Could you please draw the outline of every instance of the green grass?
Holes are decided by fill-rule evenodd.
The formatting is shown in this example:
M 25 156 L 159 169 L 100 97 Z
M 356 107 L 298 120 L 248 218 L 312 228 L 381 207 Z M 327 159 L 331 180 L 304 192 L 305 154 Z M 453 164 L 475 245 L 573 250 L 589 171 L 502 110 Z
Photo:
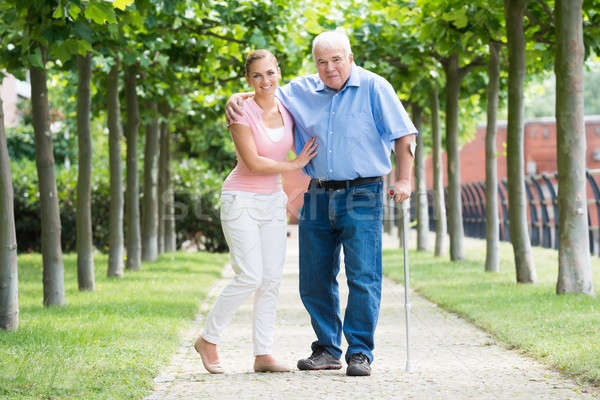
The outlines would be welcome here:
M 558 268 L 557 251 L 534 247 L 533 252 L 539 280 L 537 285 L 516 284 L 512 248 L 508 243 L 500 243 L 500 264 L 501 272 L 496 274 L 484 272 L 485 254 L 485 241 L 469 241 L 466 260 L 462 262 L 450 262 L 448 256 L 435 257 L 430 253 L 411 251 L 409 255 L 412 288 L 442 307 L 458 314 L 494 335 L 496 339 L 549 364 L 580 381 L 600 385 L 600 298 L 581 295 L 555 295 L 555 289 Z M 402 253 L 398 250 L 385 250 L 383 260 L 385 274 L 395 280 L 403 282 Z M 592 256 L 593 281 L 596 293 L 600 295 L 600 258 Z
M 95 258 L 96 292 L 79 292 L 77 288 L 76 267 L 76 254 L 64 255 L 67 306 L 46 308 L 42 304 L 42 263 L 40 254 L 19 255 L 19 280 L 20 326 L 16 332 L 0 332 L 0 398 L 23 399 L 122 399 L 139 398 L 148 392 L 160 367 L 168 361 L 178 342 L 181 330 L 188 326 L 211 285 L 220 275 L 221 267 L 226 261 L 226 254 L 188 253 L 176 253 L 161 256 L 156 262 L 144 263 L 140 271 L 133 272 L 127 271 L 124 278 L 106 278 L 107 255 L 98 254 Z

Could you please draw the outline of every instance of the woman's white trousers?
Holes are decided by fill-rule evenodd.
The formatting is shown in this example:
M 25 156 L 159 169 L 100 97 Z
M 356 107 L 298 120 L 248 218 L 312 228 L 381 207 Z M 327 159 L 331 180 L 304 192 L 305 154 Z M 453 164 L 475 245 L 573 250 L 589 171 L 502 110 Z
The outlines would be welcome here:
M 279 289 L 285 257 L 286 239 L 286 210 L 287 196 L 282 192 L 271 194 L 259 194 L 240 192 L 223 192 L 221 196 L 221 221 L 224 235 L 230 250 L 230 261 L 235 274 L 232 280 L 222 291 L 208 315 L 202 337 L 209 342 L 218 344 L 223 330 L 231 320 L 239 307 L 250 295 L 254 293 L 253 324 L 254 355 L 271 354 Z

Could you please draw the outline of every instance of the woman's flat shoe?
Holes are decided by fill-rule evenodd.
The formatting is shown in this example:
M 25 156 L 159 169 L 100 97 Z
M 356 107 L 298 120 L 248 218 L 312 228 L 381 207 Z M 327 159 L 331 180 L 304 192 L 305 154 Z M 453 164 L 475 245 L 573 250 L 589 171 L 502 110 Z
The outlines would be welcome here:
M 222 374 L 225 372 L 223 367 L 221 366 L 219 362 L 215 363 L 209 363 L 204 357 L 200 350 L 200 344 L 201 338 L 198 338 L 194 344 L 194 347 L 198 354 L 200 355 L 203 365 L 208 372 L 212 374 Z
M 277 362 L 265 363 L 255 360 L 254 365 L 254 371 L 257 372 L 289 372 L 290 368 L 284 365 Z
M 201 355 L 203 365 L 208 372 L 212 374 L 223 374 L 225 371 L 223 367 L 218 363 L 211 364 L 206 362 L 202 357 Z

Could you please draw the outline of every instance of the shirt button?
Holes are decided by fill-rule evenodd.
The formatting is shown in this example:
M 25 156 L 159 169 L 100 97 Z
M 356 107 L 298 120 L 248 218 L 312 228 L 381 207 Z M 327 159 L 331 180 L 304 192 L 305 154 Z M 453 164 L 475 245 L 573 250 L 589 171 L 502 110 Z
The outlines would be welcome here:
M 333 111 L 332 114 L 335 114 L 335 111 Z
M 329 134 L 333 134 L 333 131 L 329 131 Z
M 329 150 L 329 153 L 333 152 L 331 151 L 333 150 Z

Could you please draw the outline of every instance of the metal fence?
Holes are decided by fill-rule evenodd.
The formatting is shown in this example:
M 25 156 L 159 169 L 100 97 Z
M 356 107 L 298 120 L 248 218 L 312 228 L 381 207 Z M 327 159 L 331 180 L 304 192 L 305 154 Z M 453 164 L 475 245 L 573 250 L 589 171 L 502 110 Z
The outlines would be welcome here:
M 557 192 L 557 173 L 546 173 L 539 175 L 526 175 L 525 180 L 525 185 L 527 201 L 528 227 L 532 245 L 548 248 L 558 248 L 558 215 Z M 485 182 L 466 183 L 461 186 L 463 221 L 465 236 L 485 239 L 486 222 L 485 205 Z M 587 200 L 589 235 L 590 250 L 592 254 L 600 254 L 600 184 L 600 169 L 586 171 L 587 183 Z M 499 239 L 503 241 L 510 241 L 510 234 L 508 212 L 508 188 L 506 179 L 501 179 L 498 185 Z M 433 204 L 433 193 L 430 189 L 428 193 L 429 213 L 429 229 L 435 231 Z M 415 207 L 413 195 L 413 214 Z

